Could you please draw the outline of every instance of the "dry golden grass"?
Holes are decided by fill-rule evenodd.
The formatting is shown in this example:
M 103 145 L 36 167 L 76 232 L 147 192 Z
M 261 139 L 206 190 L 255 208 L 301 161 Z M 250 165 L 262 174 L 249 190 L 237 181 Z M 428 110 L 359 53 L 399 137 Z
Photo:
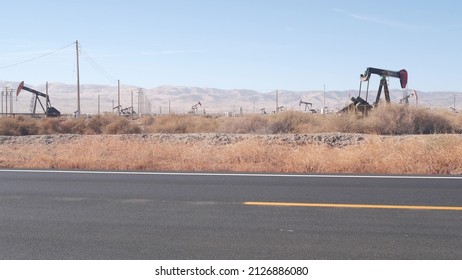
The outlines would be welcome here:
M 384 135 L 424 134 L 447 133 L 462 133 L 462 114 L 456 114 L 443 110 L 429 110 L 390 104 L 373 110 L 365 117 L 352 114 L 348 115 L 330 115 L 308 114 L 302 112 L 292 111 L 269 115 L 248 115 L 231 118 L 222 116 L 198 115 L 170 115 L 150 117 L 143 117 L 133 120 L 126 117 L 120 117 L 110 114 L 88 118 L 33 119 L 24 117 L 10 118 L 0 118 L 0 135 L 87 134 L 87 135 L 100 134 L 160 133 L 229 133 L 262 134 L 309 133 L 343 132 L 348 133 L 362 133 Z
M 125 140 L 119 137 L 89 136 L 61 143 L 43 144 L 39 146 L 35 144 L 0 144 L 0 168 L 37 168 L 105 170 L 141 170 L 218 172 L 222 171 L 241 172 L 279 172 L 302 173 L 417 174 L 462 174 L 462 137 L 455 135 L 427 135 L 429 136 L 391 137 L 368 136 L 362 144 L 334 148 L 324 145 L 309 144 L 301 145 L 288 145 L 255 139 L 239 141 L 229 145 L 214 145 L 197 142 L 187 143 L 167 143 L 137 139 Z
M 366 117 L 355 115 L 315 115 L 292 111 L 271 115 L 253 115 L 231 118 L 220 116 L 182 116 L 178 115 L 146 117 L 136 119 L 107 115 L 75 119 L 33 119 L 24 117 L 10 118 L 0 118 L 0 135 L 27 135 L 76 134 L 89 136 L 58 143 L 0 143 L 0 167 L 9 168 L 101 169 L 136 170 L 200 171 L 325 173 L 429 174 L 462 174 L 462 139 L 458 134 L 462 133 L 462 115 L 443 111 L 419 109 L 390 104 L 374 110 Z M 159 141 L 149 141 L 141 137 L 130 139 L 106 136 L 105 134 L 165 133 L 170 134 L 205 133 L 252 134 L 303 134 L 328 132 L 365 133 L 368 139 L 360 144 L 334 148 L 329 146 L 312 144 L 295 144 L 250 139 L 234 142 L 226 145 L 197 141 L 171 143 Z M 383 137 L 378 135 L 410 135 L 415 136 Z

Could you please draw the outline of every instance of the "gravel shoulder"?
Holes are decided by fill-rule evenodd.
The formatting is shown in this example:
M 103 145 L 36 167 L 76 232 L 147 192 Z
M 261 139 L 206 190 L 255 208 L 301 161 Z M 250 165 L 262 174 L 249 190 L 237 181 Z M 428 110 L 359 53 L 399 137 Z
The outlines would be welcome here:
M 82 135 L 70 134 L 48 135 L 14 136 L 0 136 L 0 145 L 5 144 L 25 145 L 44 144 L 63 144 L 79 140 L 92 139 L 98 138 L 102 141 L 106 139 L 117 139 L 129 141 L 147 141 L 155 143 L 167 143 L 198 144 L 202 143 L 208 145 L 227 145 L 249 140 L 259 140 L 266 143 L 295 145 L 314 144 L 325 145 L 335 147 L 340 147 L 359 144 L 364 141 L 369 136 L 362 134 L 336 133 L 308 134 L 278 134 L 274 135 L 238 134 L 204 133 L 198 133 L 196 134 L 139 134 L 117 135 Z

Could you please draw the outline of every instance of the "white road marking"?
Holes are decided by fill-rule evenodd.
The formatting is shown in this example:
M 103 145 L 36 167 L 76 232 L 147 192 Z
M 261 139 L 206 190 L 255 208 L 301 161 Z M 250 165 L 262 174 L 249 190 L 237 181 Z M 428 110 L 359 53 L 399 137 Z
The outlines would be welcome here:
M 343 174 L 281 174 L 267 173 L 269 174 L 261 173 L 215 173 L 175 172 L 164 172 L 120 171 L 96 171 L 74 170 L 53 170 L 11 169 L 0 169 L 0 172 L 7 173 L 43 173 L 66 174 L 95 174 L 118 175 L 164 175 L 187 176 L 219 176 L 242 177 L 281 177 L 304 178 L 361 178 L 368 179 L 366 178 L 377 179 L 427 179 L 450 180 L 462 180 L 462 176 L 429 176 L 423 175 L 419 176 L 415 175 L 365 175 Z

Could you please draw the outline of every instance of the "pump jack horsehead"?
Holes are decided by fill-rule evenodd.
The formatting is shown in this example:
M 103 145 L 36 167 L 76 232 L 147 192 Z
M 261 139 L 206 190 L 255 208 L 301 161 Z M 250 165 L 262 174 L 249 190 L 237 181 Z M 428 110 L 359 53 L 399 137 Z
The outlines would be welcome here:
M 46 117 L 59 117 L 60 115 L 60 111 L 59 111 L 55 108 L 51 106 L 51 103 L 48 95 L 31 88 L 28 87 L 24 85 L 24 81 L 22 81 L 18 87 L 17 89 L 16 96 L 18 96 L 22 90 L 25 90 L 30 92 L 34 95 L 32 100 L 31 107 L 32 115 L 34 116 L 36 115 L 36 111 L 37 103 L 40 105 Z M 45 98 L 45 107 L 44 107 L 42 102 L 39 97 L 41 97 Z

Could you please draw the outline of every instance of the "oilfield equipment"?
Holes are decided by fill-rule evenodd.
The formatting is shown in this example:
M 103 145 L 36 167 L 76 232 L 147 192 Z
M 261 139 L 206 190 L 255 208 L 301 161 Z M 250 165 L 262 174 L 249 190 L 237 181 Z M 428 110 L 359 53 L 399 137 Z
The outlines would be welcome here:
M 129 106 L 131 107 L 124 108 L 120 110 L 120 114 L 123 115 L 128 116 L 126 115 L 130 115 L 132 116 L 136 115 L 136 111 L 135 113 L 133 106 Z
M 200 101 L 197 102 L 197 103 L 192 106 L 190 111 L 189 114 L 197 114 L 200 106 L 201 108 L 202 106 L 202 105 Z
M 402 89 L 406 88 L 408 80 L 408 75 L 407 70 L 403 69 L 399 71 L 393 71 L 369 67 L 364 73 L 360 75 L 360 81 L 359 96 L 350 98 L 353 103 L 351 103 L 338 112 L 343 113 L 353 111 L 358 111 L 362 113 L 367 113 L 371 109 L 378 106 L 380 102 L 381 95 L 383 90 L 385 96 L 385 100 L 387 103 L 391 103 L 390 95 L 387 78 L 391 77 L 400 79 L 400 84 Z M 372 74 L 378 75 L 381 77 L 380 82 L 375 101 L 372 106 L 367 100 L 369 93 L 369 84 L 370 78 Z M 362 99 L 361 94 L 362 82 L 367 82 L 366 99 Z
M 317 113 L 317 111 L 316 110 L 312 108 L 312 103 L 303 101 L 304 100 L 300 100 L 299 103 L 299 108 L 303 105 L 305 105 L 305 112 L 313 113 Z
M 416 91 L 414 89 L 413 92 L 404 97 L 400 100 L 400 104 L 404 104 L 403 103 L 407 105 L 409 104 L 409 98 L 414 97 L 416 101 L 417 106 L 418 104 L 418 96 Z
M 62 114 L 57 109 L 51 106 L 49 95 L 28 87 L 24 85 L 24 81 L 22 81 L 19 85 L 16 92 L 16 96 L 18 96 L 22 90 L 25 90 L 33 94 L 31 101 L 30 111 L 35 118 L 36 115 L 37 103 L 39 104 L 43 111 L 45 116 L 48 117 L 58 117 Z M 40 97 L 45 98 L 45 107 L 43 104 L 41 100 L 40 101 Z
M 9 88 L 10 87 L 5 87 L 0 93 L 0 105 L 1 111 L 0 109 L 0 114 L 3 115 L 7 116 L 9 114 L 13 114 L 13 99 L 14 101 L 13 94 L 13 89 Z M 3 106 L 5 103 L 5 107 Z

